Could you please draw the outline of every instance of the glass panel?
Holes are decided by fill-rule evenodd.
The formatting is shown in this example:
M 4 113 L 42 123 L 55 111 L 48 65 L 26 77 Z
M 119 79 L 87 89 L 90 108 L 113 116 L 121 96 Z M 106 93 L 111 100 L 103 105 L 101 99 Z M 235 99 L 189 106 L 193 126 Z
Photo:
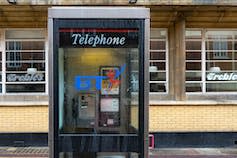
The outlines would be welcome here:
M 219 50 L 221 51 L 207 52 L 206 53 L 206 59 L 209 60 L 236 60 L 237 58 L 236 53 L 224 51 Z
M 202 75 L 201 71 L 189 72 L 186 71 L 186 81 L 201 81 L 202 79 Z
M 222 31 L 218 30 L 214 31 L 214 30 L 209 31 L 211 30 L 207 31 L 205 37 L 208 39 L 230 39 L 234 38 L 235 35 L 236 37 L 237 31 Z
M 28 39 L 44 39 L 45 37 L 45 31 L 43 30 L 7 30 L 5 34 L 7 40 L 8 39 L 23 39 L 21 38 Z
M 207 83 L 206 86 L 206 91 L 209 92 L 232 92 L 237 91 L 237 82 L 233 82 L 235 83 Z
M 6 62 L 6 71 L 27 71 L 28 68 L 36 68 L 37 71 L 45 71 L 45 63 L 39 62 L 36 63 L 36 61 L 26 62 L 14 61 L 16 62 Z
M 202 90 L 202 83 L 186 83 L 186 92 L 201 92 Z
M 216 41 L 207 41 L 206 44 L 206 50 L 232 50 L 233 48 L 233 42 L 231 41 L 225 41 L 224 39 L 220 40 L 217 39 Z
M 45 41 L 9 41 L 11 42 L 6 42 L 6 48 L 7 52 L 9 50 L 43 50 L 45 49 L 44 42 Z
M 150 81 L 166 81 L 166 72 L 150 72 Z
M 150 62 L 150 66 L 153 66 L 151 67 L 155 66 L 156 68 L 156 70 L 166 70 L 166 63 L 164 62 Z
M 150 92 L 166 92 L 166 84 L 164 83 L 150 83 Z
M 153 39 L 166 39 L 167 34 L 165 30 L 155 29 L 157 28 L 151 28 L 150 38 Z
M 10 51 L 12 52 L 7 52 L 7 56 L 6 60 L 9 61 L 10 61 L 14 60 L 13 56 L 12 58 L 8 56 L 10 56 L 16 54 L 21 57 L 18 59 L 21 60 L 45 60 L 45 52 L 39 52 L 41 51 L 37 52 L 29 52 L 31 51 L 27 52 L 15 51 L 14 52 Z
M 206 65 L 206 70 L 208 71 L 212 71 L 214 67 L 215 68 L 218 68 L 219 70 L 220 71 L 231 70 L 229 71 L 233 70 L 237 70 L 237 61 L 235 62 L 216 62 L 212 61 L 214 62 L 207 62 Z
M 84 36 L 83 40 L 97 38 L 103 35 L 101 40 L 108 39 L 132 38 L 127 40 L 134 43 L 127 44 L 125 48 L 117 45 L 112 48 L 112 43 L 109 39 L 104 44 L 110 44 L 109 46 L 103 47 L 103 43 L 98 43 L 97 46 L 92 46 L 88 40 L 87 45 L 82 47 L 80 46 L 74 48 L 70 46 L 64 46 L 63 41 L 58 51 L 59 75 L 59 130 L 61 134 L 68 133 L 91 133 L 95 134 L 100 133 L 137 133 L 139 125 L 138 123 L 139 91 L 139 63 L 138 58 L 139 54 L 138 45 L 138 32 L 137 30 L 127 33 L 123 31 L 120 33 L 117 29 L 115 34 L 108 30 L 103 29 L 103 34 L 99 33 L 101 29 L 93 29 L 93 33 L 85 29 L 80 29 L 86 31 L 84 34 L 79 33 L 77 44 L 83 44 L 81 37 Z M 70 36 L 61 28 L 60 41 L 66 40 L 64 39 Z M 123 41 L 117 44 L 125 44 Z M 113 36 L 119 36 L 115 38 L 110 38 Z
M 166 50 L 166 41 L 152 41 L 154 40 L 150 41 L 150 49 L 153 50 Z
M 185 31 L 185 38 L 188 39 L 200 39 L 201 37 L 201 31 L 195 31 L 191 30 L 189 31 Z
M 166 59 L 165 52 L 152 52 L 154 51 L 150 52 L 150 60 L 165 60 Z
M 186 50 L 201 50 L 201 41 L 186 41 Z
M 201 62 L 186 62 L 186 70 L 201 70 Z
M 186 60 L 201 60 L 201 52 L 186 52 Z
M 45 84 L 6 84 L 6 92 L 13 93 L 17 93 L 32 92 L 45 92 Z

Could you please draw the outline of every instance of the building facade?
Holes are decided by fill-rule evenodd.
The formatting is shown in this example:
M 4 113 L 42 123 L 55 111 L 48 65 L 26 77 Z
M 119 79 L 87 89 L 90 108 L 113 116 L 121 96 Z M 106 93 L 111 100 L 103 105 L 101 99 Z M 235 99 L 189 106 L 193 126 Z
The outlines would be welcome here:
M 48 47 L 47 20 L 48 8 L 54 6 L 89 6 L 116 6 L 145 7 L 150 8 L 151 17 L 150 50 L 150 82 L 149 131 L 155 136 L 155 147 L 171 147 L 230 146 L 237 144 L 237 43 L 237 0 L 220 1 L 216 0 L 205 1 L 201 0 L 167 0 L 153 1 L 141 0 L 133 1 L 123 0 L 107 1 L 87 0 L 83 1 L 61 0 L 23 0 L 9 1 L 0 1 L 0 38 L 1 66 L 0 124 L 0 132 L 1 144 L 18 145 L 47 145 L 49 95 L 48 90 Z

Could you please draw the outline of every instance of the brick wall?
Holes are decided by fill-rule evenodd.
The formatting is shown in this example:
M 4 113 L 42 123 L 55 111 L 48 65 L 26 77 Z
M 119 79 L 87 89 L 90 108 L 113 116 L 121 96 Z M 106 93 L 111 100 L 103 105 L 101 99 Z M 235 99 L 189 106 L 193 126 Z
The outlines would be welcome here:
M 161 106 L 149 106 L 149 131 L 152 132 L 158 131 L 160 132 L 185 131 L 200 131 L 204 132 L 213 131 L 237 131 L 237 106 L 233 105 L 220 105 L 216 106 L 212 105 L 196 105 L 198 106 L 189 105 L 181 106 L 183 105 L 171 106 Z
M 160 106 L 155 106 L 153 105 L 149 107 L 149 132 L 187 132 L 191 131 L 193 132 L 197 131 L 208 132 L 216 131 L 214 132 L 222 131 L 220 132 L 229 131 L 237 131 L 237 106 L 233 105 L 220 105 L 216 106 L 210 105 L 196 105 L 198 106 L 189 105 L 181 106 L 183 105 L 171 106 L 164 105 Z M 0 133 L 11 132 L 48 132 L 48 106 L 25 106 L 15 107 L 5 106 L 0 108 Z
M 10 132 L 48 132 L 48 106 L 13 106 L 15 107 L 7 106 L 0 106 L 0 133 Z

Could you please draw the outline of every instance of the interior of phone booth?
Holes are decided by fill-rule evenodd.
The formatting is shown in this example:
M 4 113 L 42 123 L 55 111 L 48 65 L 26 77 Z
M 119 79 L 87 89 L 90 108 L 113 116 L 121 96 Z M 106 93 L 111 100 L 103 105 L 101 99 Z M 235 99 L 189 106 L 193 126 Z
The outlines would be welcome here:
M 96 134 L 103 133 L 137 133 L 138 127 L 138 96 L 139 82 L 138 75 L 139 59 L 138 61 L 139 52 L 138 48 L 59 48 L 58 52 L 59 74 L 59 133 L 92 133 Z M 78 80 L 81 81 L 80 85 L 75 85 Z

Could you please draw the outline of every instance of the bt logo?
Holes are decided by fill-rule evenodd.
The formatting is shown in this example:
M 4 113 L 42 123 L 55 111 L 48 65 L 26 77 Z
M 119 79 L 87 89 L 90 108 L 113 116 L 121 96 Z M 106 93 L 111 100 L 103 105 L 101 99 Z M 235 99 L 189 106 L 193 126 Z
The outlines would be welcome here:
M 91 81 L 94 80 L 95 80 L 95 86 L 96 90 L 101 90 L 102 81 L 104 80 L 108 80 L 109 83 L 107 88 L 110 90 L 112 87 L 117 86 L 120 84 L 119 76 L 125 71 L 126 65 L 127 64 L 125 64 L 121 66 L 120 70 L 111 68 L 106 74 L 106 76 L 76 76 L 75 79 L 75 88 L 79 91 L 86 90 L 90 90 L 92 87 L 93 89 Z

